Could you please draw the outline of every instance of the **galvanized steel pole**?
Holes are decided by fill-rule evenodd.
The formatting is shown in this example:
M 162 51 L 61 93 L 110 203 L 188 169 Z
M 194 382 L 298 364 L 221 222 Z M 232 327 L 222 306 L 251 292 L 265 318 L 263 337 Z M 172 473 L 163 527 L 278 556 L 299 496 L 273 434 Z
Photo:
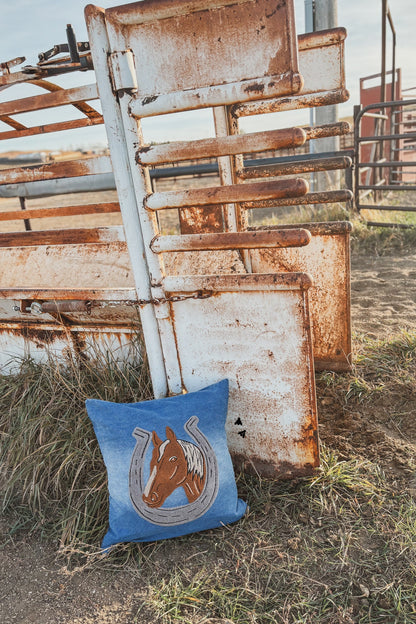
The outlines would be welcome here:
M 314 30 L 317 31 L 337 27 L 338 23 L 337 8 L 337 0 L 314 0 Z M 321 173 L 316 175 L 316 191 L 323 191 L 333 188 L 338 188 L 340 183 L 340 175 L 338 171 Z M 330 123 L 334 123 L 338 121 L 338 109 L 336 105 L 330 106 L 317 107 L 315 113 L 315 123 L 318 125 Z M 339 137 L 330 137 L 322 139 L 316 140 L 314 148 L 316 152 L 334 152 L 339 151 L 340 147 Z
M 305 0 L 305 33 L 312 32 L 315 30 L 315 0 Z M 310 107 L 310 126 L 314 127 L 315 123 L 315 109 Z M 310 181 L 310 189 L 312 193 L 315 189 L 315 174 L 311 172 Z M 315 141 L 310 139 L 309 144 L 309 153 L 313 154 L 315 151 Z

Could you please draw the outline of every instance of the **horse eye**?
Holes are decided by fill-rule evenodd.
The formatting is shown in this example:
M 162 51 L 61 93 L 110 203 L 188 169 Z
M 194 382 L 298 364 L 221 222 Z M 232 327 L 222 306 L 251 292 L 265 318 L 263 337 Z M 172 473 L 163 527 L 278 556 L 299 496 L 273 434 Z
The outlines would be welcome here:
M 170 462 L 177 461 L 177 457 L 175 456 L 171 456 L 169 459 Z

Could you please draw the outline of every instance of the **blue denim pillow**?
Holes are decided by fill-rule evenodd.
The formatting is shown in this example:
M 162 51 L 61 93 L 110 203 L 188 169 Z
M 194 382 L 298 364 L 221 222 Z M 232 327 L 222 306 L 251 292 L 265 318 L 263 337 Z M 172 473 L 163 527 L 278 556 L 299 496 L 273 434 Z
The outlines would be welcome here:
M 102 543 L 104 549 L 121 542 L 160 540 L 216 527 L 239 520 L 246 512 L 246 503 L 238 499 L 234 473 L 226 442 L 225 425 L 228 402 L 228 381 L 224 380 L 199 391 L 177 396 L 131 404 L 120 404 L 97 400 L 86 400 L 87 412 L 93 424 L 107 470 L 110 506 L 109 517 L 109 529 Z

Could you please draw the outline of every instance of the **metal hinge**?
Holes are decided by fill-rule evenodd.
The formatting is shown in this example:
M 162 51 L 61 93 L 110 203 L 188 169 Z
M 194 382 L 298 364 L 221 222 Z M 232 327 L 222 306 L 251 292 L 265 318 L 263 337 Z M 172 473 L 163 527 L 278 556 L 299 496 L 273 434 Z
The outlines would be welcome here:
M 134 56 L 131 50 L 122 51 L 111 53 L 109 57 L 109 62 L 113 91 L 118 93 L 122 93 L 126 92 L 131 94 L 137 92 L 138 88 L 137 79 L 135 68 Z

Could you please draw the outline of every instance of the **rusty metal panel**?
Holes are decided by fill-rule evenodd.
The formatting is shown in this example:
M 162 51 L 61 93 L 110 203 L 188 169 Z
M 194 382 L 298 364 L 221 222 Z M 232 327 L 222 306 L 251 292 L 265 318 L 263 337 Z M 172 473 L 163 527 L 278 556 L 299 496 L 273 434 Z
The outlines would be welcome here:
M 131 105 L 132 114 L 139 117 L 160 114 L 174 110 L 183 110 L 296 93 L 303 86 L 298 71 L 297 46 L 293 5 L 292 0 L 278 3 L 272 0 L 230 2 L 163 2 L 163 12 L 159 3 L 145 1 L 106 10 L 105 15 L 109 30 L 123 37 L 123 49 L 133 52 L 136 64 L 136 93 Z M 87 21 L 91 20 L 95 8 L 87 7 Z M 112 71 L 118 74 L 120 58 Z
M 52 231 L 0 232 L 0 372 L 5 373 L 20 365 L 21 358 L 29 356 L 37 361 L 44 361 L 50 356 L 64 359 L 69 355 L 96 358 L 99 353 L 105 354 L 110 350 L 115 360 L 127 360 L 139 328 L 137 295 L 122 227 L 108 228 L 87 228 L 57 229 Z M 0 120 L 12 129 L 1 133 L 0 140 L 48 133 L 103 123 L 102 115 L 84 101 L 98 98 L 97 85 L 90 85 L 66 89 L 44 80 L 35 80 L 33 73 L 17 76 L 8 75 L 12 79 L 1 82 L 10 87 L 17 82 L 27 82 L 49 93 L 0 103 Z M 0 172 L 1 195 L 7 197 L 40 196 L 91 189 L 83 187 L 78 176 L 95 175 L 113 177 L 111 162 L 108 157 L 103 157 L 35 166 L 19 166 Z M 106 203 L 33 210 L 0 212 L 1 221 L 23 220 L 51 217 L 114 212 L 120 210 L 117 203 Z M 48 124 L 48 108 L 70 105 L 84 118 Z M 32 111 L 43 111 L 46 124 L 28 128 L 11 116 Z
M 111 328 L 105 327 L 66 326 L 57 323 L 40 325 L 36 323 L 26 323 L 0 322 L 0 374 L 7 374 L 18 369 L 23 358 L 29 357 L 38 362 L 46 362 L 51 355 L 55 360 L 64 361 L 71 355 L 76 356 L 81 355 L 92 360 L 97 359 L 100 353 L 104 356 L 110 352 L 115 362 L 122 362 L 133 356 L 132 347 L 138 330 L 130 327 Z
M 310 244 L 305 247 L 276 250 L 270 249 L 262 249 L 249 251 L 254 272 L 265 273 L 287 271 L 307 271 L 313 278 L 314 286 L 309 292 L 315 366 L 316 370 L 348 370 L 351 365 L 351 331 L 349 235 L 352 227 L 349 222 L 305 223 L 301 227 L 309 230 L 312 236 Z
M 169 0 L 155 2 L 146 1 L 104 11 L 90 5 L 85 12 L 128 244 L 138 292 L 148 292 L 147 302 L 140 299 L 142 311 L 148 311 L 157 324 L 147 323 L 144 330 L 153 382 L 156 373 L 165 375 L 167 392 L 174 394 L 206 385 L 215 379 L 229 377 L 232 382 L 233 401 L 252 429 L 245 446 L 237 445 L 245 436 L 229 434 L 236 461 L 254 466 L 263 474 L 305 474 L 318 464 L 315 398 L 307 290 L 311 282 L 306 275 L 224 275 L 166 278 L 164 262 L 151 247 L 160 233 L 155 211 L 172 206 L 180 208 L 202 205 L 225 204 L 224 218 L 228 231 L 237 231 L 238 219 L 233 218 L 233 203 L 249 198 L 301 196 L 307 192 L 307 183 L 298 180 L 277 184 L 237 184 L 230 178 L 223 187 L 151 194 L 147 169 L 137 157 L 138 147 L 143 146 L 139 119 L 145 116 L 296 93 L 302 84 L 297 71 L 297 56 L 292 1 L 277 4 L 269 0 L 233 2 L 176 2 Z M 153 353 L 148 342 L 160 337 L 159 349 Z M 201 330 L 202 341 L 189 339 Z M 132 55 L 137 66 L 132 76 Z
M 61 246 L 50 245 L 46 246 L 0 248 L 0 289 L 67 289 L 88 290 L 134 288 L 134 282 L 126 245 L 123 241 L 122 242 L 100 243 L 86 245 L 76 244 Z
M 304 83 L 300 93 L 290 98 L 277 98 L 270 101 L 261 101 L 233 106 L 232 112 L 235 117 L 301 108 L 334 104 L 346 101 L 349 95 L 345 88 L 344 43 L 346 36 L 346 31 L 343 27 L 334 29 L 306 34 L 298 36 L 299 60 L 299 70 L 302 76 Z
M 267 113 L 298 108 L 338 103 L 348 98 L 348 93 L 345 88 L 344 51 L 345 29 L 338 28 L 330 30 L 298 36 L 301 72 L 304 79 L 304 85 L 300 94 L 290 97 L 262 100 L 230 106 L 223 114 L 224 122 L 218 124 L 219 117 L 218 108 L 214 112 L 217 134 L 239 136 L 238 120 L 239 116 Z M 244 169 L 241 155 L 224 163 L 226 171 L 220 170 L 222 184 L 228 184 L 255 178 L 254 171 L 251 176 L 248 170 Z M 350 132 L 349 124 L 342 122 L 311 128 L 304 128 L 308 140 L 328 136 L 336 136 Z M 239 230 L 247 228 L 246 208 L 286 205 L 280 199 L 275 204 L 270 200 L 261 201 L 257 198 L 249 204 L 245 203 L 234 207 Z M 198 227 L 197 213 L 188 210 L 189 223 L 185 225 L 183 217 L 181 221 L 182 231 L 190 231 L 192 227 Z M 290 200 L 287 205 L 311 203 L 317 198 L 306 195 L 298 202 Z M 263 172 L 267 177 L 274 175 L 287 175 L 282 168 L 273 174 L 271 169 L 263 171 L 257 170 L 258 178 Z M 351 198 L 349 193 L 343 192 L 341 201 L 347 201 Z M 248 271 L 252 270 L 246 258 L 245 263 Z M 325 201 L 332 201 L 331 196 Z
M 224 232 L 224 219 L 222 205 L 208 205 L 210 206 L 198 207 L 186 207 L 178 210 L 179 214 L 180 232 L 183 234 Z
M 298 39 L 299 51 L 299 60 L 300 70 L 304 80 L 304 84 L 302 90 L 302 94 L 313 93 L 321 91 L 339 90 L 345 89 L 344 48 L 344 44 L 347 34 L 345 28 L 335 28 L 330 30 L 311 33 L 300 35 Z
M 307 275 L 265 275 L 219 276 L 191 278 L 186 277 L 166 280 L 166 290 L 175 285 L 180 288 L 175 294 L 186 294 L 197 285 L 211 292 L 212 296 L 202 299 L 187 299 L 172 303 L 172 316 L 180 361 L 182 379 L 186 390 L 193 391 L 225 378 L 230 380 L 230 400 L 226 427 L 229 447 L 237 465 L 270 477 L 308 474 L 319 464 L 314 376 L 308 310 L 308 287 L 311 282 Z

